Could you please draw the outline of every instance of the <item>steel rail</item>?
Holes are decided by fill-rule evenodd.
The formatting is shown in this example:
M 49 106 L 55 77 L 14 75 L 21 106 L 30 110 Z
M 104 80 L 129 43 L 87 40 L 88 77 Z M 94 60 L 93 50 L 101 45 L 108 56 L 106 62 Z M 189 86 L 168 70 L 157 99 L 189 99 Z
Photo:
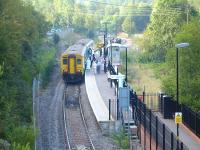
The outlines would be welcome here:
M 86 123 L 82 107 L 81 102 L 81 96 L 79 93 L 78 98 L 79 106 L 78 106 L 81 119 L 82 120 L 84 129 L 86 134 L 85 136 L 88 138 L 87 141 L 90 146 L 89 147 L 85 147 L 85 150 L 91 149 L 89 150 L 95 150 L 95 148 L 90 136 L 89 133 Z M 71 146 L 70 137 L 69 131 L 67 130 L 69 130 L 69 126 L 67 124 L 66 120 L 67 116 L 66 118 L 66 113 L 65 109 L 66 109 L 64 106 L 65 101 L 67 97 L 66 98 L 67 89 L 67 85 L 64 90 L 64 95 L 63 93 L 64 97 L 63 95 L 64 99 L 63 97 L 64 100 L 63 105 L 64 119 L 66 139 L 67 140 L 68 148 L 70 150 L 74 150 L 73 146 Z M 80 90 L 80 85 L 79 88 Z
M 95 150 L 95 148 L 92 141 L 90 136 L 89 133 L 86 123 L 85 118 L 83 113 L 81 101 L 80 102 L 81 97 L 79 94 L 79 104 L 81 116 L 84 124 L 87 135 L 90 143 L 92 147 L 92 150 Z
M 64 128 L 67 142 L 68 148 L 70 150 L 71 150 L 70 141 L 69 142 L 69 137 L 68 134 L 69 136 L 67 129 L 66 120 L 65 107 L 64 108 L 65 104 L 66 94 L 66 90 L 65 89 L 67 88 L 64 88 L 63 97 L 63 108 L 62 106 L 63 111 L 64 123 Z

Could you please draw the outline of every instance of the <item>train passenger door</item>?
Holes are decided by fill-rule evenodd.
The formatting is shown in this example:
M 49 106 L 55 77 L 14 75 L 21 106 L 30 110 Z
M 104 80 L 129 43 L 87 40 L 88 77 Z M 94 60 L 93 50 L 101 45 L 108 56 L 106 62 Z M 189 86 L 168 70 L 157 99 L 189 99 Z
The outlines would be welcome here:
M 76 58 L 74 57 L 69 57 L 69 66 L 68 64 L 69 68 L 69 73 L 71 74 L 75 74 L 76 64 Z

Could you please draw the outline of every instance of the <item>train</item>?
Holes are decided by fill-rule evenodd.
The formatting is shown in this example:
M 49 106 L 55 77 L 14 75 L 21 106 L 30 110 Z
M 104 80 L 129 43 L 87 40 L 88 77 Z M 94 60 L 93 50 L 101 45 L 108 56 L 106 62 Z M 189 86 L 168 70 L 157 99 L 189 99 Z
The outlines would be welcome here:
M 94 44 L 93 40 L 89 39 L 81 39 L 73 45 L 71 46 L 61 54 L 60 62 L 61 62 L 60 66 L 61 72 L 63 79 L 66 83 L 73 83 L 82 82 L 84 79 L 86 64 L 87 59 L 92 55 L 93 44 Z

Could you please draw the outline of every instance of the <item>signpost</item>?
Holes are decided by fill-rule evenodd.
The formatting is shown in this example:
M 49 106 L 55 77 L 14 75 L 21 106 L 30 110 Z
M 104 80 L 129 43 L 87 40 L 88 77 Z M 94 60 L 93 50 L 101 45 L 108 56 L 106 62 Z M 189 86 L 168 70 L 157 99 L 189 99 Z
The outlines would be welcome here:
M 177 150 L 179 150 L 179 123 L 182 123 L 182 112 L 175 112 L 175 124 L 177 124 Z
M 182 113 L 180 112 L 176 112 L 175 115 L 175 124 L 183 123 L 182 122 Z

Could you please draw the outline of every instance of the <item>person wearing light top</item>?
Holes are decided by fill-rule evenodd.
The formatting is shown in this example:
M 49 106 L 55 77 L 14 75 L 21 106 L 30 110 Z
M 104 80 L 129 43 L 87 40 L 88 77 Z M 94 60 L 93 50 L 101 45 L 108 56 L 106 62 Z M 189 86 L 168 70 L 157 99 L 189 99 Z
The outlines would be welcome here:
M 91 61 L 88 57 L 86 65 L 86 70 L 90 70 L 91 68 Z
M 94 73 L 96 74 L 96 69 L 97 65 L 95 61 L 93 64 L 92 63 Z

